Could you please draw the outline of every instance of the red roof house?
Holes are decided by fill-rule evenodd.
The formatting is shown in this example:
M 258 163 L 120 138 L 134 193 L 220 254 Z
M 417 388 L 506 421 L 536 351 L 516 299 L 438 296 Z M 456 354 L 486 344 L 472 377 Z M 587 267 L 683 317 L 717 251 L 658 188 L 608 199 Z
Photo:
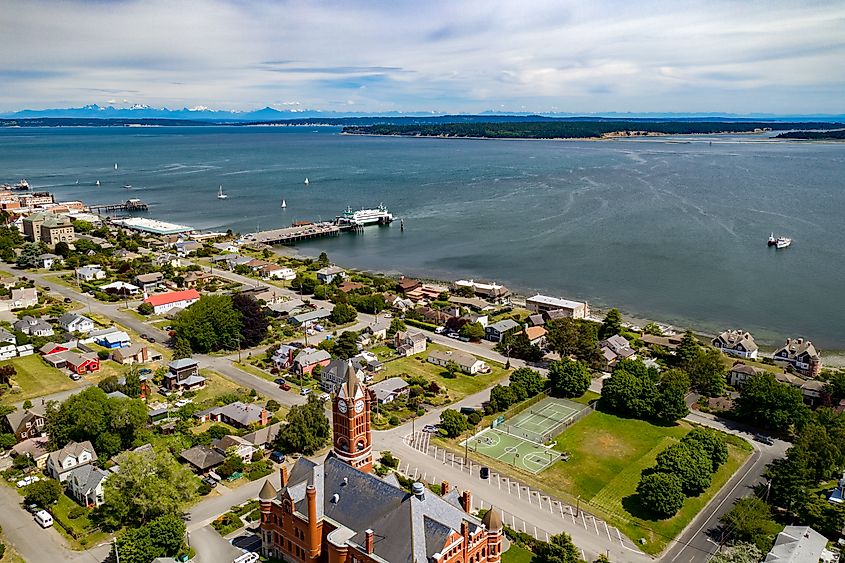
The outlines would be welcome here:
M 143 301 L 153 306 L 155 314 L 162 314 L 174 308 L 185 308 L 194 303 L 200 299 L 200 295 L 198 291 L 194 289 L 151 295 Z

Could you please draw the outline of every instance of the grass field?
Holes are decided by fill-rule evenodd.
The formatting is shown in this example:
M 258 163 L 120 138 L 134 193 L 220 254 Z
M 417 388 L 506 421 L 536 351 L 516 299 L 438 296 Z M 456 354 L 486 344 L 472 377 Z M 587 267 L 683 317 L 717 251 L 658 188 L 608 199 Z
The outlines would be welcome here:
M 530 563 L 533 557 L 533 553 L 530 551 L 515 544 L 511 544 L 511 546 L 507 551 L 503 553 L 501 559 L 502 563 Z
M 194 399 L 194 403 L 199 404 L 212 399 L 222 394 L 237 391 L 241 386 L 215 371 L 208 369 L 201 369 L 199 372 L 200 375 L 206 378 L 206 387 L 198 391 Z
M 452 379 L 443 376 L 444 368 L 425 361 L 431 351 L 438 350 L 447 352 L 450 348 L 437 344 L 430 343 L 426 352 L 409 357 L 386 362 L 381 373 L 377 376 L 377 380 L 405 374 L 424 377 L 429 380 L 434 381 L 448 390 L 450 402 L 459 400 L 469 395 L 479 392 L 506 377 L 508 373 L 500 364 L 484 360 L 491 369 L 490 373 L 471 376 L 460 372 Z
M 58 502 L 50 508 L 50 511 L 56 518 L 59 530 L 63 532 L 73 550 L 83 550 L 93 545 L 100 543 L 104 540 L 109 537 L 106 533 L 96 530 L 89 518 L 87 514 L 74 519 L 69 519 L 68 512 L 79 505 L 72 499 L 64 494 L 59 497 Z M 67 525 L 70 529 L 65 529 L 63 525 Z M 77 536 L 80 540 L 76 540 Z
M 20 392 L 8 393 L 3 395 L 2 402 L 11 403 L 22 401 L 78 387 L 80 386 L 61 371 L 46 364 L 38 354 L 22 357 L 0 363 L 0 365 L 12 364 L 18 372 L 13 379 L 20 388 Z

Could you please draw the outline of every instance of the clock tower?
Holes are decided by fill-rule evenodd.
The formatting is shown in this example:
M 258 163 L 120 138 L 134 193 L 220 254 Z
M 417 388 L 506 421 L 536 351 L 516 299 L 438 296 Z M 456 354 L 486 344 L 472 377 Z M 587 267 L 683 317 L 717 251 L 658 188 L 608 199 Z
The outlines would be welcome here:
M 346 368 L 345 380 L 338 391 L 333 403 L 333 452 L 338 458 L 352 466 L 365 472 L 370 472 L 372 468 L 372 456 L 370 396 L 366 388 L 358 379 L 355 369 L 349 361 Z

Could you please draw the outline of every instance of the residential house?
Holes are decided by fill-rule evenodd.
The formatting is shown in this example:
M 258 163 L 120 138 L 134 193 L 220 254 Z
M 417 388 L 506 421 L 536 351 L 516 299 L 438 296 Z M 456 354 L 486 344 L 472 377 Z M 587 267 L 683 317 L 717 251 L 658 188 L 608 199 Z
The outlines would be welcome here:
M 346 272 L 341 268 L 337 266 L 328 266 L 317 271 L 316 274 L 317 278 L 320 283 L 327 284 L 332 283 L 336 279 L 342 280 L 346 278 Z
M 458 351 L 438 351 L 436 350 L 429 353 L 427 360 L 428 362 L 445 368 L 450 362 L 454 362 L 462 372 L 471 375 L 488 372 L 489 368 L 485 362 L 470 354 Z
M 455 315 L 426 306 L 421 306 L 415 309 L 415 312 L 423 317 L 424 321 L 436 325 L 446 325 Z
M 286 281 L 291 281 L 296 278 L 296 272 L 292 269 L 287 267 L 283 267 L 277 264 L 268 264 L 259 268 L 258 273 L 262 279 L 274 279 Z
M 319 365 L 325 367 L 331 362 L 331 356 L 327 351 L 308 347 L 310 348 L 304 348 L 297 353 L 290 368 L 293 372 L 300 375 L 311 374 L 315 366 Z
M 554 310 L 563 311 L 565 316 L 569 318 L 583 319 L 589 317 L 589 309 L 587 303 L 537 294 L 531 297 L 526 300 L 526 308 L 535 313 L 542 313 Z
M 604 359 L 608 366 L 614 366 L 619 360 L 626 359 L 636 359 L 636 352 L 631 348 L 630 344 L 625 338 L 617 334 L 598 342 L 599 349 Z
M 776 364 L 792 366 L 797 372 L 808 377 L 817 377 L 821 370 L 822 365 L 820 355 L 810 340 L 806 340 L 802 338 L 794 339 L 786 339 L 785 344 L 773 353 L 773 359 Z
M 656 347 L 660 347 L 670 351 L 675 350 L 679 347 L 682 339 L 682 335 L 660 336 L 644 333 L 640 336 L 640 340 L 650 348 Z
M 46 469 L 49 476 L 63 483 L 66 481 L 71 471 L 78 467 L 93 463 L 97 460 L 97 455 L 90 441 L 77 442 L 71 441 L 62 448 L 49 454 L 47 460 Z
M 369 386 L 369 390 L 375 397 L 379 404 L 384 404 L 389 403 L 401 396 L 408 396 L 410 388 L 409 385 L 402 377 L 391 377 Z
M 387 338 L 387 332 L 390 328 L 391 320 L 381 317 L 377 317 L 371 324 L 364 328 L 362 332 L 365 334 L 371 335 L 374 340 L 383 340 Z
M 171 391 L 193 391 L 205 387 L 206 381 L 205 377 L 199 375 L 198 362 L 191 358 L 184 358 L 171 361 L 168 365 L 169 372 L 164 375 L 163 387 Z
M 823 559 L 828 541 L 826 537 L 807 526 L 790 526 L 785 527 L 777 536 L 772 548 L 764 560 L 765 563 L 818 563 Z M 835 560 L 832 556 L 823 560 L 830 561 Z
M 292 298 L 288 300 L 268 304 L 267 308 L 273 313 L 278 316 L 283 316 L 293 314 L 302 310 L 305 306 L 304 302 L 300 299 L 296 298 Z
M 523 331 L 531 344 L 543 348 L 545 347 L 547 331 L 543 326 L 531 326 L 524 329 Z
M 122 281 L 116 281 L 102 286 L 101 285 L 100 290 L 112 295 L 127 296 L 140 294 L 141 290 L 138 286 Z
M 201 249 L 203 244 L 195 241 L 179 241 L 181 242 L 176 242 L 173 246 L 178 256 L 183 257 L 187 256 Z
M 58 318 L 58 325 L 68 333 L 88 333 L 94 330 L 94 322 L 90 319 L 82 315 L 75 313 L 67 313 Z
M 765 374 L 767 370 L 745 364 L 741 362 L 735 362 L 728 373 L 728 383 L 733 387 L 738 389 L 742 388 L 747 381 L 752 377 Z
M 65 368 L 71 372 L 79 375 L 83 375 L 99 371 L 100 367 L 100 361 L 98 355 L 92 352 L 79 354 L 71 351 L 61 351 L 48 354 L 43 356 L 44 361 L 58 369 Z
M 394 295 L 388 294 L 384 294 L 386 305 L 396 311 L 403 313 L 414 308 L 414 304 L 411 300 Z
M 723 353 L 748 359 L 753 359 L 757 358 L 758 352 L 758 348 L 752 336 L 749 332 L 740 330 L 726 330 L 712 340 L 712 345 Z
M 22 357 L 31 355 L 35 352 L 32 344 L 26 344 L 24 345 L 20 345 L 16 347 L 17 351 L 18 357 Z
M 116 330 L 116 331 L 105 334 L 97 338 L 94 342 L 105 348 L 113 349 L 118 348 L 124 348 L 132 344 L 132 340 L 126 333 L 121 330 Z
M 288 298 L 286 294 L 281 290 L 273 287 L 260 285 L 262 286 L 244 286 L 238 290 L 238 293 L 242 295 L 252 297 L 267 304 L 281 302 Z
M 477 282 L 473 280 L 459 280 L 454 283 L 455 288 L 467 287 L 473 290 L 474 294 L 485 299 L 498 303 L 507 303 L 511 294 L 510 290 L 504 286 L 493 282 Z
M 276 367 L 280 369 L 289 369 L 293 364 L 295 355 L 299 352 L 300 348 L 293 346 L 282 344 L 276 351 L 271 358 Z
M 528 323 L 532 326 L 544 326 L 546 321 L 543 317 L 543 315 L 539 313 L 532 314 L 528 318 Z
M 267 450 L 271 449 L 273 443 L 281 428 L 282 424 L 281 422 L 277 422 L 258 429 L 253 432 L 243 435 L 243 439 L 250 443 L 258 449 L 262 449 Z
M 161 361 L 162 355 L 154 349 L 150 349 L 145 345 L 139 343 L 135 343 L 127 346 L 115 349 L 112 353 L 112 360 L 122 365 L 142 364 L 148 362 Z
M 17 340 L 16 336 L 4 328 L 0 326 L 0 343 L 6 343 L 14 345 L 16 344 Z
M 46 269 L 50 269 L 56 264 L 63 264 L 64 261 L 62 257 L 54 254 L 46 253 L 39 256 L 38 258 L 40 262 L 40 267 Z
M 416 354 L 425 352 L 427 345 L 427 339 L 424 333 L 412 330 L 398 331 L 394 336 L 394 347 L 398 355 L 406 357 L 412 356 Z
M 773 375 L 778 382 L 790 385 L 801 391 L 805 403 L 811 406 L 816 406 L 822 402 L 825 397 L 825 389 L 826 383 L 822 381 L 787 373 L 774 373 Z M 766 370 L 736 362 L 728 373 L 728 380 L 731 385 L 740 390 L 751 377 L 759 376 L 765 374 Z
M 367 287 L 366 285 L 358 282 L 350 281 L 344 281 L 338 286 L 338 290 L 344 293 L 350 293 L 355 290 L 362 289 Z
M 143 301 L 153 306 L 154 314 L 163 314 L 175 308 L 185 309 L 200 299 L 200 294 L 194 289 L 151 295 Z
M 71 470 L 68 474 L 66 482 L 66 489 L 69 495 L 77 501 L 80 505 L 92 508 L 99 507 L 104 501 L 103 484 L 111 473 L 98 468 L 91 464 L 85 464 Z
M 107 278 L 106 274 L 100 266 L 96 265 L 88 265 L 76 269 L 75 273 L 78 280 L 85 281 L 93 281 Z
M 320 374 L 321 389 L 326 393 L 335 394 L 346 380 L 347 371 L 350 362 L 357 375 L 361 381 L 366 377 L 360 361 L 356 361 L 339 359 L 336 359 L 329 362 L 322 370 Z
M 307 327 L 321 320 L 331 318 L 331 311 L 324 309 L 318 309 L 291 316 L 289 316 L 288 320 L 292 325 Z
M 8 360 L 17 357 L 18 353 L 16 344 L 3 343 L 5 344 L 0 344 L 0 360 Z M 7 381 L 3 381 L 4 377 L 0 375 L 0 383 L 8 383 Z
M 485 339 L 495 342 L 501 342 L 504 337 L 509 333 L 519 328 L 520 325 L 512 319 L 504 319 L 502 320 L 490 325 L 485 328 Z
M 152 272 L 150 273 L 137 275 L 134 280 L 137 285 L 143 292 L 148 294 L 157 291 L 165 276 L 160 272 Z
M 3 417 L 3 425 L 6 431 L 15 435 L 16 440 L 19 442 L 32 438 L 43 436 L 45 431 L 46 425 L 45 410 L 40 407 L 32 407 L 28 409 L 16 410 Z
M 237 428 L 247 428 L 253 425 L 264 426 L 268 424 L 270 419 L 270 414 L 265 408 L 259 405 L 251 404 L 247 404 L 239 401 L 220 407 L 214 407 L 194 414 L 194 417 L 203 422 L 211 421 L 224 423 Z
M 9 305 L 9 309 L 13 310 L 37 306 L 39 301 L 37 292 L 35 288 L 11 289 L 11 296 Z
M 225 456 L 208 446 L 199 445 L 180 452 L 180 458 L 190 464 L 198 473 L 203 474 L 212 470 L 222 464 L 225 460 Z
M 213 243 L 211 246 L 219 252 L 226 253 L 237 253 L 239 250 L 239 246 L 233 243 L 229 242 L 221 242 L 217 243 Z
M 130 262 L 141 257 L 140 254 L 123 249 L 121 249 L 114 253 L 113 255 L 116 260 L 124 262 Z
M 448 301 L 456 305 L 470 309 L 477 312 L 493 310 L 495 308 L 489 302 L 483 299 L 476 297 L 469 298 L 451 295 Z
M 191 289 L 196 289 L 201 285 L 206 284 L 218 277 L 208 272 L 196 271 L 186 272 L 183 278 L 184 287 Z
M 431 284 L 423 284 L 413 289 L 405 292 L 405 297 L 412 301 L 417 302 L 425 300 L 430 301 L 438 299 L 442 293 L 448 293 L 448 288 L 444 286 Z
M 32 336 L 46 337 L 53 336 L 54 332 L 52 326 L 44 320 L 40 318 L 37 318 L 27 315 L 12 324 L 15 330 L 19 330 L 25 334 Z
M 66 352 L 70 351 L 71 345 L 69 344 L 58 344 L 51 342 L 47 342 L 39 348 L 39 352 L 42 356 L 46 356 L 62 352 Z
M 11 448 L 15 456 L 25 455 L 31 458 L 38 469 L 43 471 L 46 467 L 47 459 L 49 455 L 49 438 L 45 435 L 34 438 L 29 438 L 18 443 Z
M 234 455 L 238 457 L 245 463 L 250 463 L 253 454 L 258 450 L 252 443 L 239 436 L 228 435 L 212 442 L 211 446 L 219 453 L 225 456 Z
M 164 253 L 157 252 L 154 257 L 154 264 L 158 267 L 169 265 L 174 268 L 182 268 L 182 259 L 174 254 Z

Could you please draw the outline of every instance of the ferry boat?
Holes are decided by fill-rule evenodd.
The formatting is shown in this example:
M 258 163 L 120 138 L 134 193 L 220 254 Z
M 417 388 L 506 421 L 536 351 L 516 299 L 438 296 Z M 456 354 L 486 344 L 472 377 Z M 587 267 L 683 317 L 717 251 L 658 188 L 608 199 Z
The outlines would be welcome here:
M 336 217 L 339 224 L 347 224 L 359 226 L 363 226 L 375 224 L 389 224 L 395 219 L 382 202 L 376 209 L 361 209 L 354 212 L 349 205 L 343 215 Z
M 221 184 L 219 187 L 218 195 L 217 193 L 217 199 L 226 199 L 228 198 L 228 194 L 227 196 L 223 191 L 222 186 Z

